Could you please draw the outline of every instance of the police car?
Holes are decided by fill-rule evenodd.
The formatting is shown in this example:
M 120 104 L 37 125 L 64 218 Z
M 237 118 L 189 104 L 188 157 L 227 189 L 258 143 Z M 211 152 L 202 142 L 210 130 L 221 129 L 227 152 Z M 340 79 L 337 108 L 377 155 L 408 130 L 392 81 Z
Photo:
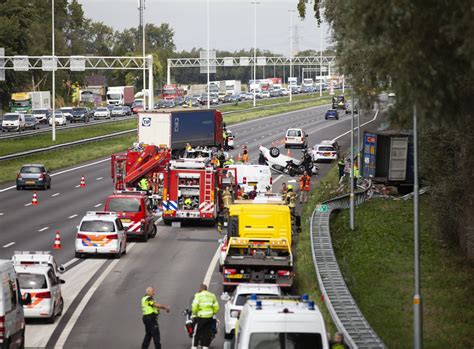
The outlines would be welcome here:
M 235 328 L 237 320 L 245 304 L 252 294 L 260 296 L 280 296 L 282 295 L 280 287 L 278 285 L 270 284 L 250 284 L 244 283 L 237 286 L 232 295 L 225 293 L 221 294 L 221 300 L 226 301 L 225 308 L 225 320 L 224 325 L 225 331 L 224 335 L 226 339 L 231 339 L 234 335 Z
M 76 258 L 81 258 L 86 254 L 111 254 L 116 258 L 120 258 L 122 254 L 126 254 L 126 232 L 118 215 L 114 212 L 95 212 L 89 211 L 82 219 L 77 232 L 75 242 L 75 254 Z
M 64 304 L 60 286 L 66 282 L 59 278 L 59 272 L 63 270 L 61 267 L 57 267 L 54 257 L 47 252 L 15 252 L 12 259 L 17 276 L 22 297 L 25 299 L 28 293 L 31 298 L 31 302 L 24 306 L 24 314 L 25 318 L 42 318 L 46 319 L 48 323 L 54 323 L 56 317 L 62 315 Z

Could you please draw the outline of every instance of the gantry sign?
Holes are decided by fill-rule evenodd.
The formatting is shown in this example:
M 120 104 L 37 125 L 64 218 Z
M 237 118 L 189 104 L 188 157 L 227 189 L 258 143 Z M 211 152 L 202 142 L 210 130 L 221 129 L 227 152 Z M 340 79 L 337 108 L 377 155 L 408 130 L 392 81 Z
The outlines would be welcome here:
M 55 56 L 54 61 L 52 56 L 3 56 L 3 53 L 0 57 L 0 74 L 5 70 L 24 71 L 35 70 L 50 71 L 59 69 L 80 72 L 88 70 L 148 70 L 148 85 L 150 93 L 149 104 L 150 111 L 153 107 L 153 56 L 149 55 L 145 57 L 139 56 Z
M 253 66 L 255 62 L 257 66 L 318 66 L 327 67 L 329 76 L 335 69 L 336 56 L 328 56 L 288 57 L 279 56 L 275 57 L 263 57 L 256 57 L 256 63 L 253 57 L 227 57 L 211 58 L 209 61 L 209 67 L 230 67 Z M 207 58 L 172 58 L 167 60 L 167 84 L 171 84 L 171 68 L 206 67 L 207 65 Z

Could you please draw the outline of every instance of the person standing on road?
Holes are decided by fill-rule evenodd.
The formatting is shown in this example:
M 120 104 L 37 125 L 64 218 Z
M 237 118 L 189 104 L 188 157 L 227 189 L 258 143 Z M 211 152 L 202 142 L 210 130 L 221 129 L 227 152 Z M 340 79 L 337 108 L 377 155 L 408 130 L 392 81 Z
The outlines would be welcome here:
M 170 307 L 166 305 L 158 304 L 153 298 L 155 292 L 152 287 L 147 287 L 146 291 L 146 295 L 141 299 L 141 305 L 143 316 L 143 322 L 145 326 L 145 336 L 142 343 L 142 349 L 148 348 L 152 338 L 154 342 L 156 349 L 161 349 L 160 334 L 158 323 L 158 316 L 160 312 L 160 309 L 166 310 L 169 314 Z
M 248 163 L 249 159 L 249 157 L 248 150 L 246 145 L 243 145 L 242 148 L 242 159 L 243 163 Z
M 344 176 L 345 164 L 343 157 L 338 160 L 338 166 L 339 178 L 339 182 L 341 181 L 343 176 Z
M 212 340 L 212 336 L 211 332 L 214 320 L 213 317 L 219 312 L 219 305 L 215 295 L 207 290 L 207 285 L 203 284 L 200 287 L 199 292 L 195 294 L 192 304 L 192 315 L 196 322 L 193 339 L 192 340 L 192 349 L 197 349 L 198 345 L 202 345 L 202 349 L 208 349 Z
M 300 198 L 299 203 L 307 203 L 308 197 L 308 193 L 310 190 L 310 176 L 309 176 L 307 171 L 304 171 L 303 175 L 300 178 Z

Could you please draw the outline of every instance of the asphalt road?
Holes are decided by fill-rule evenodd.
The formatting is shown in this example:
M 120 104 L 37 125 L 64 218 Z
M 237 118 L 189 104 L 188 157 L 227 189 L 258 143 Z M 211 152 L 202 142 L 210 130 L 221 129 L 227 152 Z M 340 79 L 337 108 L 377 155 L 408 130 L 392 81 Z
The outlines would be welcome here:
M 35 206 L 29 205 L 33 192 L 0 189 L 0 222 L 2 229 L 0 236 L 0 258 L 10 258 L 14 250 L 51 250 L 56 229 L 60 231 L 62 240 L 62 250 L 52 250 L 59 262 L 74 266 L 65 276 L 70 294 L 65 296 L 66 308 L 65 314 L 53 326 L 30 322 L 27 329 L 27 346 L 63 345 L 67 348 L 139 348 L 144 331 L 139 308 L 139 301 L 148 285 L 156 287 L 158 301 L 170 305 L 172 309 L 170 314 L 162 314 L 160 321 L 163 348 L 187 348 L 190 342 L 183 330 L 184 318 L 180 312 L 189 304 L 194 293 L 207 274 L 211 290 L 217 294 L 221 294 L 220 275 L 215 268 L 208 268 L 217 248 L 219 236 L 215 229 L 191 226 L 178 229 L 160 225 L 158 236 L 147 243 L 138 243 L 129 245 L 130 252 L 120 261 L 91 258 L 77 265 L 74 255 L 74 244 L 75 228 L 86 211 L 100 210 L 106 198 L 113 190 L 110 174 L 110 160 L 103 160 L 82 168 L 63 173 L 59 170 L 53 178 L 52 190 L 38 192 L 39 205 Z M 247 144 L 252 158 L 257 158 L 259 143 L 269 147 L 273 142 L 283 139 L 287 127 L 302 127 L 309 135 L 309 145 L 344 134 L 350 128 L 350 117 L 343 115 L 340 120 L 324 120 L 326 105 L 234 125 L 230 128 L 236 136 L 236 146 Z M 213 343 L 213 348 L 222 347 L 223 337 L 222 333 Z M 345 136 L 338 140 L 343 147 L 348 147 L 349 137 Z M 278 191 L 282 181 L 290 179 L 283 175 L 273 186 Z M 373 118 L 373 113 L 367 113 L 361 120 L 361 124 Z M 86 179 L 86 188 L 78 188 L 82 174 Z M 320 164 L 322 175 L 328 170 L 330 165 Z M 292 150 L 292 155 L 299 158 L 299 150 Z

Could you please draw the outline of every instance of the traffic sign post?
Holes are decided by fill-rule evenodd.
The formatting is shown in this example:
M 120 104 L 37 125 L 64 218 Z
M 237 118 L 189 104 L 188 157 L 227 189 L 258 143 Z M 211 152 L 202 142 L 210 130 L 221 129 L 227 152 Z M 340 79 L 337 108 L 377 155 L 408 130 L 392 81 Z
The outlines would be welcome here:
M 4 62 L 4 58 L 3 58 L 5 53 L 4 48 L 0 48 L 0 81 L 5 81 L 5 70 L 3 68 Z
M 327 204 L 320 204 L 316 205 L 316 211 L 319 212 L 325 213 L 329 211 L 328 210 Z

